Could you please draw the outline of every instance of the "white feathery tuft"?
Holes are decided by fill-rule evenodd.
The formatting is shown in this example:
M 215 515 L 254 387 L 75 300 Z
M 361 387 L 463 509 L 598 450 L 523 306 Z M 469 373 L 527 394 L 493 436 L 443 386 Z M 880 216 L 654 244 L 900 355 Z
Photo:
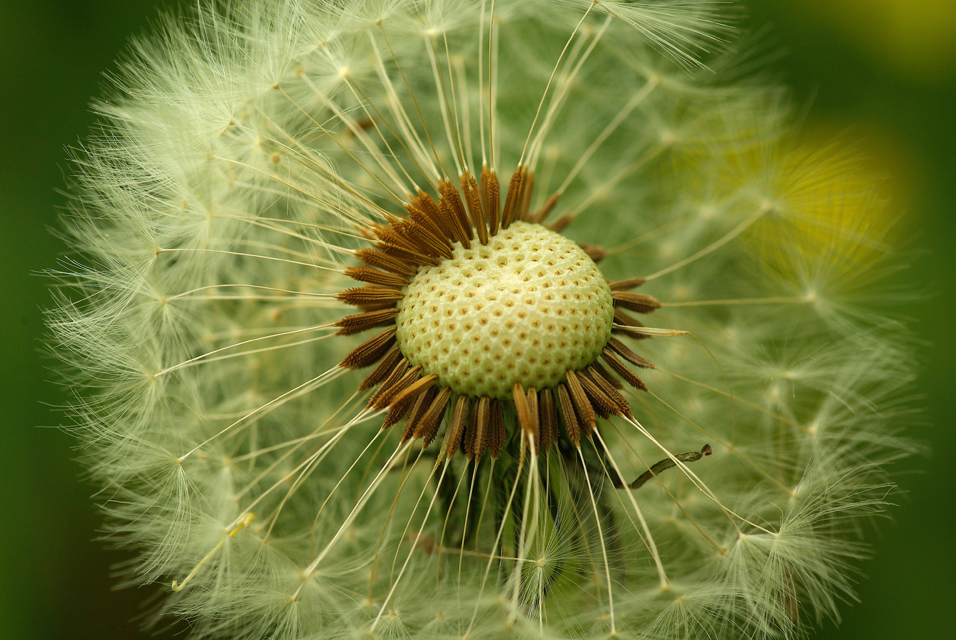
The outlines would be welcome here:
M 167 18 L 152 37 L 138 41 L 113 78 L 115 93 L 97 105 L 103 127 L 76 155 L 76 198 L 62 231 L 77 254 L 57 271 L 50 340 L 74 397 L 68 410 L 115 539 L 138 554 L 128 582 L 158 585 L 169 594 L 156 615 L 187 618 L 195 638 L 595 638 L 798 637 L 814 619 L 839 617 L 838 602 L 851 596 L 855 565 L 868 552 L 860 540 L 861 521 L 890 503 L 886 466 L 913 449 L 897 432 L 909 416 L 913 364 L 899 308 L 908 298 L 885 290 L 881 278 L 894 266 L 892 218 L 850 155 L 835 148 L 811 149 L 791 132 L 785 91 L 734 76 L 733 6 L 707 0 L 253 0 L 236 3 L 209 0 L 183 18 Z M 367 408 L 360 374 L 337 364 L 359 341 L 334 335 L 347 309 L 334 295 L 355 284 L 343 273 L 374 228 L 400 216 L 419 188 L 435 196 L 438 180 L 489 167 L 501 181 L 501 199 L 519 162 L 536 176 L 530 211 L 559 195 L 551 223 L 564 217 L 573 241 L 605 247 L 601 270 L 611 282 L 639 275 L 661 306 L 626 337 L 655 367 L 638 371 L 650 391 L 626 393 L 633 416 L 602 420 L 592 436 L 538 454 L 523 435 L 511 435 L 497 460 L 486 454 L 479 465 L 438 453 L 445 431 L 429 449 L 401 439 L 401 427 L 380 431 L 384 412 Z M 671 465 L 638 488 L 623 487 L 663 460 Z M 504 414 L 509 434 L 521 433 L 513 406 Z

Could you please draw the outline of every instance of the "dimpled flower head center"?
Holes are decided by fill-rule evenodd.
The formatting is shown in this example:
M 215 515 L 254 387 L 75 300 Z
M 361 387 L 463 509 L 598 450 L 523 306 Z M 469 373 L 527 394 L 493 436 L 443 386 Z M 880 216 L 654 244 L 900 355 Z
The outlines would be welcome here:
M 424 374 L 437 374 L 440 383 L 463 395 L 502 398 L 509 396 L 515 383 L 539 389 L 554 387 L 563 379 L 567 370 L 581 370 L 597 358 L 611 336 L 614 310 L 610 287 L 593 261 L 577 244 L 541 225 L 518 222 L 494 237 L 487 246 L 455 247 L 452 258 L 421 269 L 404 290 L 405 298 L 398 304 L 397 336 L 400 349 L 411 364 L 421 366 Z

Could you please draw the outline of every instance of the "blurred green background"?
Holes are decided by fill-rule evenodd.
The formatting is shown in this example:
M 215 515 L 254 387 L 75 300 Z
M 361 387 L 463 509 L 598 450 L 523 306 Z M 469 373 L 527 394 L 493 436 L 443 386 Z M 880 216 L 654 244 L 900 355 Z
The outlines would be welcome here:
M 913 256 L 904 275 L 929 295 L 903 312 L 911 316 L 922 343 L 919 393 L 925 398 L 927 428 L 914 428 L 913 436 L 931 445 L 933 453 L 898 466 L 899 507 L 868 536 L 877 551 L 858 586 L 862 602 L 843 607 L 843 625 L 822 624 L 817 638 L 889 640 L 953 637 L 951 609 L 956 597 L 956 478 L 953 461 L 956 370 L 956 159 L 956 1 L 943 0 L 761 0 L 749 8 L 748 27 L 770 26 L 770 48 L 783 54 L 769 63 L 770 70 L 793 89 L 808 135 L 859 139 L 875 170 L 887 176 L 896 207 L 904 216 L 900 232 Z M 111 568 L 129 556 L 95 542 L 99 520 L 89 486 L 83 482 L 70 437 L 50 427 L 60 420 L 50 406 L 65 401 L 65 392 L 48 382 L 50 361 L 41 355 L 42 307 L 48 304 L 47 282 L 35 273 L 54 266 L 64 247 L 46 231 L 67 199 L 59 193 L 70 170 L 64 149 L 86 136 L 94 120 L 88 110 L 91 97 L 102 93 L 103 77 L 131 35 L 145 33 L 161 6 L 175 7 L 172 0 L 0 0 L 0 268 L 6 297 L 0 307 L 0 407 L 9 412 L 0 427 L 0 633 L 3 640 L 147 638 L 136 620 L 154 589 L 112 590 Z

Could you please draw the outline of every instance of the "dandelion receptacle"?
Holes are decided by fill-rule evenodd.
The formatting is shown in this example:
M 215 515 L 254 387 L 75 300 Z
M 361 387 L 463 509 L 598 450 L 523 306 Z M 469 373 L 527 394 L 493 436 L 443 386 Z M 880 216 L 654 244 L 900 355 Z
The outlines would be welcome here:
M 881 511 L 891 486 L 883 468 L 911 449 L 897 434 L 912 374 L 905 327 L 886 310 L 880 277 L 891 260 L 885 206 L 838 146 L 814 150 L 792 132 L 786 91 L 738 71 L 746 52 L 725 3 L 609 0 L 264 0 L 205 4 L 137 42 L 115 78 L 116 94 L 98 104 L 104 126 L 76 157 L 76 197 L 62 230 L 77 254 L 60 269 L 49 324 L 65 381 L 75 390 L 69 412 L 116 540 L 138 554 L 128 579 L 166 591 L 154 619 L 185 618 L 196 638 L 742 638 L 798 636 L 850 594 L 862 518 Z

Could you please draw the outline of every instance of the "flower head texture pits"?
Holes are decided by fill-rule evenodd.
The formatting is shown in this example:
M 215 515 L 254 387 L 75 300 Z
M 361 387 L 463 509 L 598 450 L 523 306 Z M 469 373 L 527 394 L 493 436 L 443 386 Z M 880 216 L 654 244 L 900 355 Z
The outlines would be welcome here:
M 791 132 L 787 92 L 741 72 L 748 45 L 737 41 L 732 7 L 704 0 L 254 0 L 204 4 L 137 43 L 114 80 L 117 94 L 98 105 L 103 127 L 77 156 L 77 194 L 63 231 L 75 252 L 61 271 L 48 326 L 74 399 L 69 411 L 115 540 L 138 554 L 127 579 L 165 591 L 156 619 L 185 618 L 194 637 L 284 640 L 358 638 L 786 638 L 799 636 L 851 596 L 863 520 L 883 510 L 891 488 L 884 468 L 911 448 L 898 436 L 913 370 L 906 335 L 880 277 L 892 268 L 886 207 L 841 148 L 810 148 Z

